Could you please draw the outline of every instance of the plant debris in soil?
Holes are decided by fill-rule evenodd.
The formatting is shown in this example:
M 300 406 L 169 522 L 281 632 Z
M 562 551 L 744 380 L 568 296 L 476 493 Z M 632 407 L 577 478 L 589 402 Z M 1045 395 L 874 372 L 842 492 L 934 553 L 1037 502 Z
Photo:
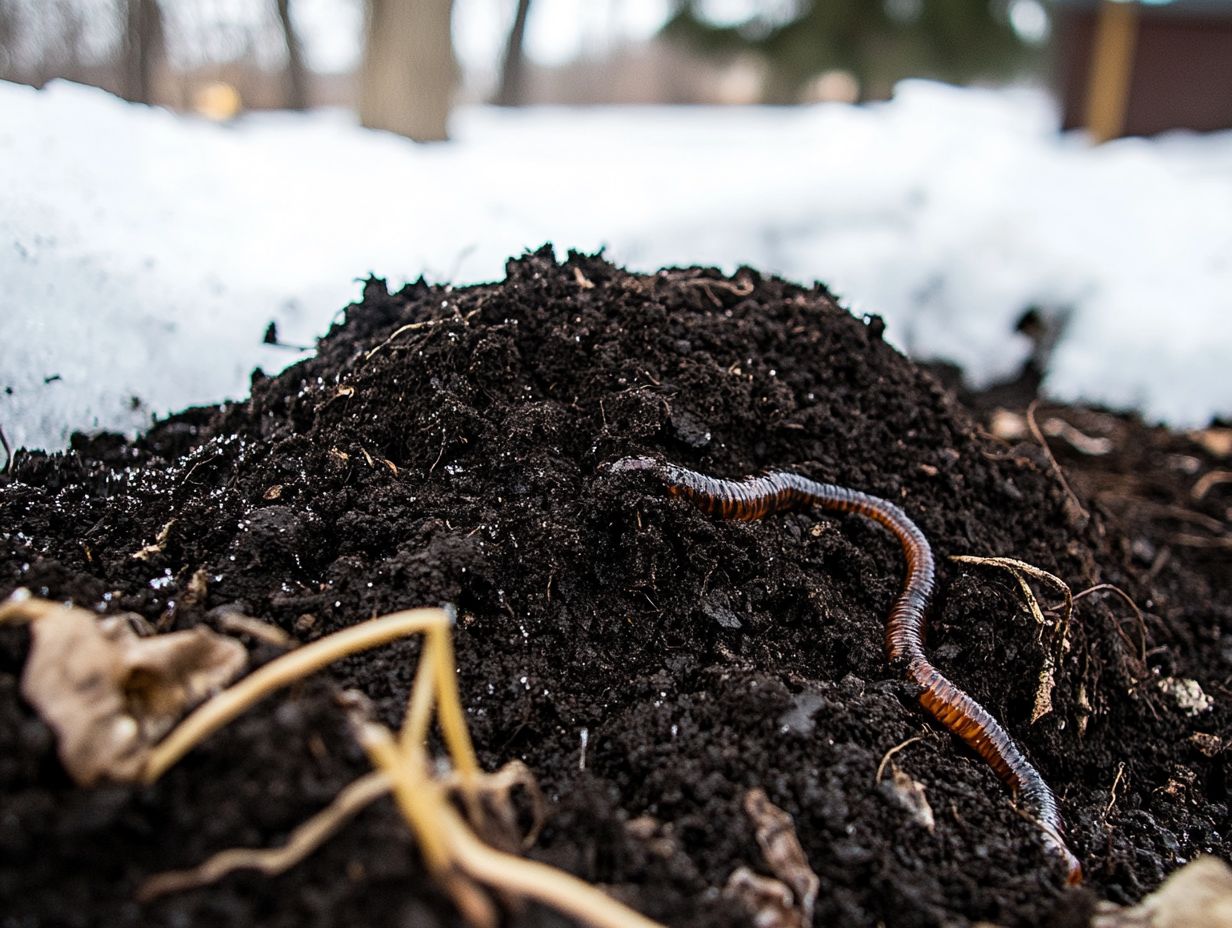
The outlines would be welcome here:
M 1086 924 L 1097 899 L 1133 903 L 1200 852 L 1229 856 L 1228 742 L 1232 728 L 1232 617 L 1227 547 L 1183 545 L 1185 535 L 1226 538 L 1229 483 L 1210 478 L 1194 520 L 1142 527 L 1076 477 L 1069 491 L 1031 431 L 998 436 L 935 378 L 885 344 L 880 319 L 850 316 L 823 287 L 803 288 L 744 269 L 729 278 L 699 267 L 636 276 L 592 255 L 557 261 L 549 247 L 509 263 L 505 282 L 457 289 L 417 282 L 393 294 L 375 278 L 311 357 L 271 379 L 255 372 L 249 401 L 174 415 L 131 443 L 116 436 L 77 437 L 68 454 L 18 453 L 0 482 L 0 596 L 21 588 L 105 614 L 135 612 L 158 631 L 246 628 L 236 615 L 256 617 L 301 642 L 410 606 L 453 604 L 460 692 L 483 769 L 522 760 L 536 776 L 549 814 L 530 856 L 575 874 L 650 917 L 680 928 L 750 924 L 751 913 L 724 889 L 738 870 L 745 886 L 762 887 L 780 871 L 816 874 L 815 924 L 892 926 Z M 54 735 L 19 692 L 30 630 L 0 627 L 0 925 L 458 925 L 460 916 L 430 877 L 391 800 L 378 800 L 300 865 L 276 877 L 239 871 L 212 885 L 138 904 L 135 890 L 154 873 L 191 868 L 223 848 L 276 846 L 370 767 L 348 731 L 339 690 L 362 690 L 388 726 L 401 718 L 421 644 L 410 639 L 350 658 L 250 711 L 200 745 L 153 786 L 76 787 L 59 762 Z M 903 577 L 902 553 L 888 533 L 858 517 L 799 511 L 745 524 L 715 521 L 636 474 L 610 475 L 604 465 L 629 454 L 653 454 L 721 477 L 786 468 L 893 500 L 924 529 L 941 563 L 927 646 L 934 664 L 999 718 L 1055 791 L 1088 881 L 1074 889 L 991 769 L 920 710 L 913 688 L 887 666 L 884 619 Z M 1040 626 L 1012 574 L 949 561 L 954 556 L 1015 558 L 1065 580 L 1077 597 L 1063 638 L 1051 588 L 1036 588 L 1050 626 Z M 805 862 L 768 861 L 748 797 L 790 815 Z M 546 908 L 509 904 L 509 926 L 565 925 Z M 1189 483 L 1230 467 L 1217 449 L 1189 454 Z M 267 635 L 242 635 L 255 665 L 281 653 Z M 1043 668 L 1051 667 L 1050 709 L 1032 723 Z M 1100 483 L 1158 496 L 1149 474 Z M 1125 594 L 1080 594 L 1103 583 Z

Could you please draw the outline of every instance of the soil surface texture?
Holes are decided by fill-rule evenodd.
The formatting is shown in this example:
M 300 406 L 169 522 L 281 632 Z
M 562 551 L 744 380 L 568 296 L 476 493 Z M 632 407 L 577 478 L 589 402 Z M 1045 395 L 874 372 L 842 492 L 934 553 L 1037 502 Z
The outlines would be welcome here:
M 1232 664 L 1228 453 L 1217 430 L 1186 438 L 1103 413 L 1045 408 L 1033 416 L 1072 485 L 1067 489 L 1021 411 L 968 410 L 942 382 L 883 342 L 881 320 L 850 316 L 823 287 L 803 288 L 744 269 L 729 278 L 702 268 L 633 275 L 595 256 L 557 261 L 548 248 L 509 263 L 505 282 L 462 289 L 415 283 L 393 294 L 376 278 L 309 358 L 271 379 L 255 372 L 249 401 L 174 415 L 133 442 L 114 436 L 79 437 L 66 455 L 19 452 L 0 482 L 0 597 L 20 588 L 102 613 L 135 612 L 160 631 L 221 623 L 234 611 L 263 620 L 304 641 L 404 607 L 453 603 L 460 691 L 484 769 L 520 758 L 535 773 L 548 805 L 548 823 L 527 855 L 574 873 L 673 928 L 751 925 L 751 915 L 722 890 L 738 867 L 771 875 L 743 800 L 756 787 L 788 813 L 819 884 L 817 926 L 1085 925 L 1096 899 L 1132 902 L 1202 851 L 1230 857 L 1228 774 Z M 193 866 L 223 848 L 274 846 L 370 766 L 349 732 L 336 695 L 345 687 L 367 693 L 388 725 L 400 720 L 421 643 L 407 639 L 355 657 L 269 699 L 205 741 L 154 786 L 75 787 L 59 763 L 52 734 L 18 691 L 30 631 L 0 627 L 0 926 L 449 926 L 462 924 L 389 799 L 379 800 L 300 865 L 275 878 L 241 871 L 211 886 L 138 904 L 134 890 L 152 873 Z M 641 473 L 609 473 L 609 463 L 643 453 L 727 478 L 784 468 L 887 498 L 906 510 L 932 542 L 940 572 L 926 648 L 934 664 L 999 718 L 1056 793 L 1087 882 L 1067 889 L 1059 862 L 988 765 L 920 709 L 916 689 L 886 663 L 884 621 L 904 576 L 903 553 L 888 532 L 862 518 L 801 510 L 750 523 L 716 521 Z M 1039 625 L 1009 572 L 950 560 L 955 555 L 1015 557 L 1057 575 L 1076 592 L 1113 583 L 1138 607 L 1106 589 L 1080 597 L 1064 628 L 1053 589 L 1036 585 L 1047 623 Z M 506 904 L 509 926 L 568 925 L 545 907 Z M 1050 711 L 1031 723 L 1043 668 L 1057 657 Z M 254 665 L 278 654 L 271 645 L 248 641 Z

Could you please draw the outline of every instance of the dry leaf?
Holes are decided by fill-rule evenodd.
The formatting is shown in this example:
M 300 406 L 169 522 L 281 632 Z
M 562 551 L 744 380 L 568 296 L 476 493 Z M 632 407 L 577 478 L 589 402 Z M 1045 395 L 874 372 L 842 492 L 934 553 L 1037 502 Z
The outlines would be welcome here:
M 146 561 L 162 553 L 170 537 L 170 532 L 177 520 L 173 518 L 165 524 L 157 535 L 155 543 L 145 546 L 130 556 L 136 559 Z
M 31 626 L 32 644 L 22 677 L 22 694 L 56 734 L 60 759 L 75 781 L 85 787 L 105 778 L 123 782 L 139 777 L 149 749 L 189 706 L 233 679 L 246 664 L 246 651 L 239 642 L 202 628 L 143 638 L 137 636 L 122 615 L 99 618 L 85 610 L 30 601 L 30 615 L 37 617 Z
M 1092 928 L 1226 928 L 1232 924 L 1232 868 L 1222 860 L 1211 856 L 1201 856 L 1170 875 L 1157 890 L 1132 907 L 1123 908 L 1104 902 L 1091 921 Z
M 935 830 L 935 817 L 930 804 L 927 799 L 923 784 L 914 779 L 896 764 L 891 762 L 891 780 L 880 787 L 888 791 L 898 804 L 909 813 L 912 819 L 931 833 Z
M 768 921 L 765 925 L 811 925 L 820 881 L 809 865 L 795 830 L 793 820 L 789 813 L 771 803 L 763 789 L 755 788 L 745 794 L 744 810 L 755 826 L 755 836 L 767 865 L 780 884 L 794 896 L 793 910 L 796 921 Z M 755 878 L 759 881 L 754 885 L 745 880 L 741 883 L 760 900 L 765 894 L 760 891 L 766 888 L 764 878 Z M 740 872 L 738 869 L 729 880 L 728 887 Z
M 800 911 L 796 908 L 792 891 L 778 880 L 756 874 L 748 868 L 741 866 L 731 874 L 723 891 L 725 895 L 739 903 L 751 916 L 751 924 L 756 928 L 805 928 Z
M 1194 732 L 1188 740 L 1206 757 L 1216 757 L 1224 748 L 1224 740 L 1219 736 L 1213 734 L 1201 732 Z

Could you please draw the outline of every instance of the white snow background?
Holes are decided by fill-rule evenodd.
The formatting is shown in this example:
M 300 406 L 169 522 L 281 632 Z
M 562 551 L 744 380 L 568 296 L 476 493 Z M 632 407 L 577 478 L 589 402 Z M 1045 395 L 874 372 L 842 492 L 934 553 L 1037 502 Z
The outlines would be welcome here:
M 345 113 L 265 114 L 225 126 L 121 101 L 97 90 L 57 81 L 42 91 L 0 82 L 0 423 L 13 446 L 63 448 L 72 430 L 134 430 L 185 406 L 245 396 L 253 367 L 272 373 L 302 355 L 260 343 L 270 320 L 285 343 L 313 344 L 372 272 L 396 284 L 418 277 L 459 284 L 501 279 L 506 258 L 551 240 L 558 248 L 597 249 L 637 270 L 700 263 L 732 271 L 742 263 L 803 282 L 826 281 L 854 312 L 884 315 L 890 340 L 916 357 L 951 359 L 978 386 L 1016 373 L 1030 348 L 1014 326 L 1029 306 L 1067 321 L 1045 383 L 1051 396 L 1131 408 L 1176 426 L 1201 425 L 1232 410 L 1232 133 L 1123 140 L 1092 149 L 1079 135 L 1058 135 L 1054 108 L 1042 91 L 962 89 L 915 81 L 901 84 L 892 102 L 864 107 L 748 108 L 463 109 L 455 115 L 453 142 L 428 147 L 358 128 Z

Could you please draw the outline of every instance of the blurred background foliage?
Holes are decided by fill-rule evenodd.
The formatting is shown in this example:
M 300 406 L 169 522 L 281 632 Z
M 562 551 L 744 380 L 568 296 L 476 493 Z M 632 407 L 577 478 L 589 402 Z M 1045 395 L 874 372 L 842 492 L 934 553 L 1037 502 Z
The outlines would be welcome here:
M 887 98 L 902 78 L 925 77 L 960 84 L 1048 83 L 1059 89 L 1065 127 L 1087 125 L 1096 139 L 1177 128 L 1218 129 L 1232 124 L 1232 0 L 654 0 L 0 0 L 0 78 L 39 86 L 57 77 L 98 86 L 129 99 L 227 119 L 247 109 L 341 106 L 356 109 L 363 124 L 424 140 L 445 139 L 450 108 L 454 103 L 539 104 L 791 104 L 825 101 L 860 102 Z
M 664 36 L 715 56 L 757 55 L 769 67 L 763 102 L 788 103 L 827 95 L 818 78 L 841 72 L 851 76 L 856 98 L 866 99 L 887 97 L 894 84 L 905 77 L 929 77 L 960 84 L 979 79 L 1004 79 L 1042 68 L 1046 15 L 1042 5 L 980 0 L 816 0 L 809 2 L 770 3 L 746 18 L 728 22 L 713 15 L 713 4 L 700 0 L 684 0 L 662 29 Z M 1025 27 L 1034 13 L 1034 30 Z M 1011 18 L 1011 11 L 1017 11 L 1019 26 Z
M 501 103 L 791 103 L 819 99 L 882 99 L 902 77 L 923 76 L 958 82 L 1040 76 L 1046 63 L 1049 10 L 1038 0 L 559 0 L 0 0 L 0 78 L 37 85 L 59 77 L 99 86 L 130 99 L 186 109 L 227 109 L 217 84 L 227 85 L 233 105 L 253 108 L 360 104 L 364 69 L 373 55 L 434 59 L 432 65 L 460 100 Z M 432 34 L 425 48 L 414 49 L 412 39 Z M 452 33 L 441 34 L 439 24 L 452 19 Z M 439 53 L 441 44 L 452 45 L 457 55 Z

